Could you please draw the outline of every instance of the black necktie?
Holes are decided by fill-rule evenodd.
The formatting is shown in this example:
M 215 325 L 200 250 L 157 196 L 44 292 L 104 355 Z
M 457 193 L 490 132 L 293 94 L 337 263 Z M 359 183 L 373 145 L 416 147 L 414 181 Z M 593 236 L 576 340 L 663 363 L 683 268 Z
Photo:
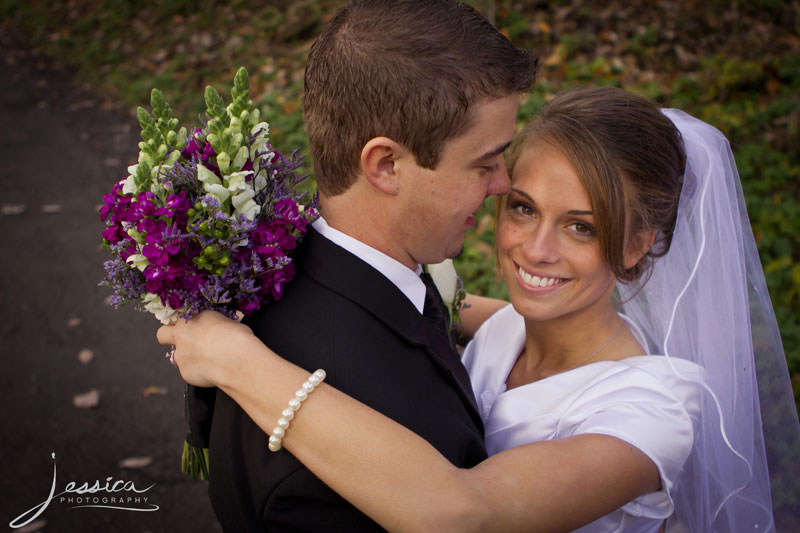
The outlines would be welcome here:
M 436 287 L 430 274 L 423 272 L 420 276 L 426 287 L 425 301 L 423 311 L 423 318 L 430 333 L 429 340 L 429 346 L 449 371 L 463 397 L 472 408 L 472 415 L 478 427 L 483 429 L 467 371 L 461 362 L 448 327 L 449 319 L 449 314 Z
M 424 271 L 420 276 L 425 285 L 426 291 L 423 311 L 423 315 L 431 320 L 437 328 L 446 334 L 448 338 L 450 337 L 448 329 L 449 314 L 430 274 Z

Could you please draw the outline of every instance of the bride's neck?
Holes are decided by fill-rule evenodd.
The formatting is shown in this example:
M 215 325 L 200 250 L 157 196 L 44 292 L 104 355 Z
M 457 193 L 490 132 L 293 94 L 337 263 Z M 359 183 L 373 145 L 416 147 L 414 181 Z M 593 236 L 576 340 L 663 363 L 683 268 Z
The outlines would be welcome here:
M 612 350 L 626 331 L 623 320 L 619 317 L 614 308 L 610 304 L 605 308 L 590 314 L 584 313 L 542 321 L 526 319 L 526 343 L 513 371 L 517 379 L 529 382 L 571 369 L 586 363 L 608 358 L 608 353 L 617 353 Z

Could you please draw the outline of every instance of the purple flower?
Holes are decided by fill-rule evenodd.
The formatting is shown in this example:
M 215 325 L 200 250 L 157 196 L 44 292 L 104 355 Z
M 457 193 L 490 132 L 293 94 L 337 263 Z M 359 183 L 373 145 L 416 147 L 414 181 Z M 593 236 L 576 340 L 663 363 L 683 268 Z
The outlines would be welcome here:
M 151 265 L 161 266 L 166 265 L 169 259 L 169 255 L 162 247 L 157 244 L 145 244 L 142 249 L 142 254 L 147 258 Z
M 203 138 L 203 133 L 201 129 L 195 129 L 192 135 L 181 153 L 182 157 L 186 159 L 191 160 L 197 163 L 201 163 L 208 168 L 218 174 L 218 169 L 214 163 L 216 155 L 210 143 L 206 142 Z
M 111 244 L 117 244 L 121 240 L 120 227 L 115 225 L 114 226 L 110 226 L 103 230 L 102 233 L 103 238 Z
M 243 313 L 248 316 L 252 314 L 260 308 L 260 304 L 259 300 L 255 297 L 249 295 L 239 299 L 238 305 L 238 309 Z
M 179 309 L 183 307 L 183 302 L 179 294 L 175 291 L 171 291 L 168 296 L 168 305 L 173 309 Z
M 298 206 L 293 200 L 287 198 L 277 201 L 274 208 L 275 213 L 278 217 L 293 221 L 298 218 Z
M 146 217 L 137 222 L 136 229 L 140 232 L 145 232 L 149 242 L 163 242 L 163 237 L 161 237 L 166 228 L 166 223 L 162 220 L 157 220 L 151 217 Z

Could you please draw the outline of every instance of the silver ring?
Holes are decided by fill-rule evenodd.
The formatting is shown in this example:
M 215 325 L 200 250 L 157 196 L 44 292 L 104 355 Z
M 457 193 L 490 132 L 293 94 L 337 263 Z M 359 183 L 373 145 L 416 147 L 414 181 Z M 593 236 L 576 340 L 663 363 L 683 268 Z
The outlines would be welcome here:
M 173 366 L 177 366 L 175 362 L 174 363 L 175 346 L 173 345 L 169 351 L 165 353 L 165 356 Z

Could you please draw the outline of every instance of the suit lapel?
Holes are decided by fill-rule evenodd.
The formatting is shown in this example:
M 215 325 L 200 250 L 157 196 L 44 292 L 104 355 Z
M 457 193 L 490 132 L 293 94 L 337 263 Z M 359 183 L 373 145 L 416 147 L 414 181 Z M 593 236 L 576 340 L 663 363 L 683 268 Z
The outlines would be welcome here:
M 310 228 L 296 254 L 296 266 L 316 281 L 355 303 L 380 320 L 389 328 L 412 344 L 424 347 L 431 358 L 449 377 L 479 428 L 483 427 L 467 372 L 447 338 L 426 320 L 402 292 L 382 274 L 365 262 L 321 235 L 314 228 Z

